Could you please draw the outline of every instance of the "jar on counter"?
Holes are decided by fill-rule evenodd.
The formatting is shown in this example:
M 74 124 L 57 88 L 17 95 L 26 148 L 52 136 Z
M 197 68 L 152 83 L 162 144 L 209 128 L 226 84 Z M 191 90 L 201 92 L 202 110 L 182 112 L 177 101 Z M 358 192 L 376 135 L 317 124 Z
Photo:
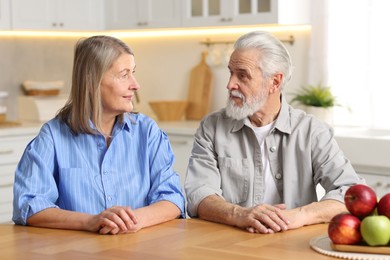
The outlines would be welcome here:
M 8 96 L 8 92 L 4 91 L 0 91 L 0 122 L 2 122 L 6 121 L 7 106 L 6 105 L 6 99 Z

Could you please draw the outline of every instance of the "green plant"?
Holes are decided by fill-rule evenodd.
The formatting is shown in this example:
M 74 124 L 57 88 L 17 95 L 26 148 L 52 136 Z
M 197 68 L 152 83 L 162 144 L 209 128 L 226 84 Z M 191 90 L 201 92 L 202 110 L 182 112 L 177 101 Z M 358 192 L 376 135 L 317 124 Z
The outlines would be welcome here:
M 329 87 L 323 86 L 320 84 L 316 85 L 311 85 L 303 86 L 300 90 L 300 91 L 296 93 L 294 99 L 293 97 L 292 102 L 295 102 L 304 105 L 308 106 L 323 107 L 328 108 L 326 107 L 331 107 L 336 106 L 336 99 L 335 97 L 332 93 Z

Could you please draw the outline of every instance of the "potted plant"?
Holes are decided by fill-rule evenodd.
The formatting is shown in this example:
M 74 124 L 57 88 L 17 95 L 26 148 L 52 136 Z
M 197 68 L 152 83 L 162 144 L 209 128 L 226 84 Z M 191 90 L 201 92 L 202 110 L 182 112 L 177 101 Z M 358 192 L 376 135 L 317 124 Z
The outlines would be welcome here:
M 333 107 L 337 105 L 336 102 L 336 97 L 332 93 L 330 87 L 324 86 L 320 84 L 316 85 L 309 85 L 304 86 L 296 93 L 291 102 L 294 103 L 298 103 L 308 114 L 312 114 L 322 120 L 332 125 L 332 119 Z

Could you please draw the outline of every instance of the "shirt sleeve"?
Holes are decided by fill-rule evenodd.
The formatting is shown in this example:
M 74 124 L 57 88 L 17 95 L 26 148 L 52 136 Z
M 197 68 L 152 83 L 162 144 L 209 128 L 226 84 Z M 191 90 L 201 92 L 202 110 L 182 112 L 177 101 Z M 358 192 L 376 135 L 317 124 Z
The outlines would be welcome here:
M 326 192 L 324 196 L 321 200 L 326 200 L 330 199 L 339 201 L 344 203 L 344 196 L 347 189 L 352 185 L 360 183 L 362 184 L 366 182 L 357 175 L 350 162 L 346 157 L 338 145 L 334 137 L 334 133 L 332 128 L 323 128 L 320 133 L 315 133 L 313 137 L 312 150 L 314 180 L 316 183 L 320 183 Z
M 211 118 L 206 118 L 200 125 L 195 135 L 194 143 L 187 171 L 187 174 L 185 182 L 185 190 L 187 197 L 187 209 L 190 217 L 197 217 L 197 210 L 198 206 L 202 200 L 211 195 L 219 195 L 222 199 L 221 181 L 221 177 L 216 156 L 214 150 L 214 142 L 213 144 L 214 135 Z
M 150 149 L 149 152 L 150 160 L 151 188 L 148 195 L 149 205 L 164 200 L 169 201 L 174 204 L 180 209 L 182 218 L 186 218 L 185 207 L 185 201 L 180 182 L 180 175 L 173 170 L 174 155 L 169 142 L 168 136 L 156 126 L 150 131 L 150 139 L 148 143 Z
M 44 209 L 49 208 L 57 207 L 55 203 L 58 198 L 58 192 L 54 177 L 53 178 L 54 166 L 54 152 L 52 139 L 47 126 L 44 125 L 38 136 L 28 144 L 16 169 L 15 175 L 14 188 L 13 215 L 13 220 L 16 224 L 27 225 L 27 219 L 32 215 Z

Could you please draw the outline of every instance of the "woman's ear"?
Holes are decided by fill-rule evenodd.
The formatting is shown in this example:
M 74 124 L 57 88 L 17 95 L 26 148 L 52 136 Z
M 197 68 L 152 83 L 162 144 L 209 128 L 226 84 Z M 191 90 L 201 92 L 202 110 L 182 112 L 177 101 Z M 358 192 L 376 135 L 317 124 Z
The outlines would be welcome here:
M 278 91 L 280 92 L 281 88 L 282 81 L 283 77 L 283 74 L 281 73 L 276 73 L 276 75 L 275 73 L 271 79 L 272 79 L 272 85 L 270 91 L 270 93 L 274 93 Z

